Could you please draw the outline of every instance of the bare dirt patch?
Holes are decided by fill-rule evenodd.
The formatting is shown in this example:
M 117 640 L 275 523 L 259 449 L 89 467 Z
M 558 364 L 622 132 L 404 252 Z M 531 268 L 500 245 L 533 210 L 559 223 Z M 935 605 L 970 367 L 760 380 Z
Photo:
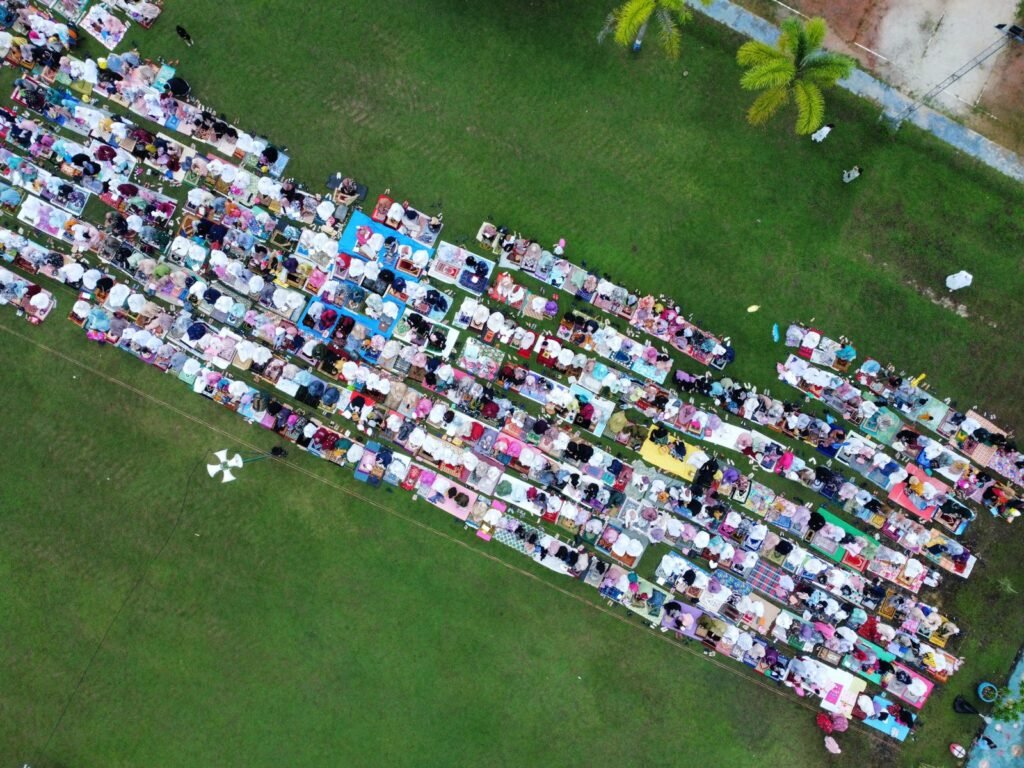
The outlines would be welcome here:
M 1024 153 L 1024 44 L 1015 44 L 1008 49 L 997 64 L 979 102 L 980 111 L 972 115 L 969 124 L 975 129 L 1017 153 Z
M 765 2 L 773 2 L 776 22 L 794 14 L 786 6 L 805 16 L 823 16 L 830 26 L 828 46 L 856 57 L 863 67 L 906 93 L 917 96 L 927 92 L 1003 37 L 994 24 L 1015 21 L 1017 0 L 819 0 L 784 0 L 784 4 L 770 0 L 743 0 L 753 11 L 763 13 Z M 1024 43 L 1013 43 L 947 88 L 932 105 L 961 119 L 972 127 L 1015 151 L 1024 150 Z

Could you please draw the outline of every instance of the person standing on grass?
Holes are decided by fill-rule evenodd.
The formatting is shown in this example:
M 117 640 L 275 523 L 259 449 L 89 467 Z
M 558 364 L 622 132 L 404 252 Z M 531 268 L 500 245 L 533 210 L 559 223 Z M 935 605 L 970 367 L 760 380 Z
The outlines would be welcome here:
M 852 169 L 843 171 L 843 182 L 848 183 L 852 182 L 860 176 L 862 172 L 862 168 L 858 165 L 855 165 Z
M 178 35 L 189 47 L 193 46 L 193 40 L 187 30 L 181 25 L 176 25 L 176 31 Z
M 834 124 L 828 124 L 823 126 L 811 135 L 812 142 L 821 143 L 827 137 L 834 127 Z

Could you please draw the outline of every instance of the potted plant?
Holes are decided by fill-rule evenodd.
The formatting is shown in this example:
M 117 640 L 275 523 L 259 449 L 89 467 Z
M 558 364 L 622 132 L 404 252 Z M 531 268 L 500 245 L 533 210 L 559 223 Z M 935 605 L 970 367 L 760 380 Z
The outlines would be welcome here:
M 978 685 L 977 693 L 978 697 L 985 703 L 991 703 L 995 702 L 999 695 L 999 688 L 994 684 L 988 681 L 984 681 Z
M 1024 695 L 1019 694 L 1015 694 L 1008 687 L 999 689 L 997 697 L 992 709 L 991 715 L 995 720 L 1005 722 L 1015 722 L 1024 716 Z

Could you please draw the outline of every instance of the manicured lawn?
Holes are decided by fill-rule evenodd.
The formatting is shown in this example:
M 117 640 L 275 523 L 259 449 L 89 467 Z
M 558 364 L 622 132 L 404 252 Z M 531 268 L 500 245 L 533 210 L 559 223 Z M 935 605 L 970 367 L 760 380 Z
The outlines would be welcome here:
M 295 464 L 427 524 L 419 527 L 286 467 L 258 463 L 227 489 L 190 475 L 205 453 L 231 442 L 218 429 L 265 448 L 270 438 L 119 353 L 87 345 L 58 314 L 38 330 L 0 314 L 1 323 L 141 388 L 206 423 L 195 423 L 4 333 L 0 382 L 9 414 L 0 425 L 5 467 L 0 512 L 0 626 L 4 626 L 4 676 L 0 691 L 0 754 L 34 765 L 414 765 L 821 765 L 827 762 L 809 710 L 754 684 L 552 588 L 554 577 L 530 578 L 480 554 L 507 556 L 500 547 L 481 545 L 423 504 L 351 484 L 340 471 L 300 455 Z M 731 336 L 739 352 L 734 374 L 770 386 L 783 351 L 770 343 L 771 323 L 813 318 L 826 332 L 850 334 L 862 352 L 929 375 L 934 390 L 996 411 L 1006 423 L 1024 423 L 1017 372 L 1022 362 L 1021 189 L 906 128 L 895 140 L 878 128 L 873 108 L 833 93 L 835 130 L 821 147 L 789 135 L 785 120 L 762 131 L 745 126 L 733 55 L 739 39 L 703 21 L 689 28 L 681 65 L 669 66 L 650 51 L 637 59 L 593 42 L 607 7 L 591 3 L 409 1 L 276 3 L 168 0 L 166 15 L 152 32 L 132 31 L 144 54 L 179 59 L 198 96 L 243 125 L 291 148 L 293 172 L 313 187 L 337 169 L 425 208 L 442 202 L 449 239 L 470 240 L 485 217 L 550 242 L 566 236 L 571 257 L 598 265 L 622 283 L 671 293 L 710 328 Z M 975 723 L 949 712 L 953 694 L 1004 672 L 1021 641 L 1024 608 L 994 583 L 1003 575 L 1024 589 L 1018 542 L 1007 527 L 981 518 L 968 537 L 984 560 L 972 578 L 939 598 L 969 632 L 960 649 L 969 664 L 926 709 L 919 739 L 891 758 L 858 733 L 845 735 L 839 765 L 941 764 L 949 740 L 968 740 Z M 939 288 L 945 274 L 965 268 L 975 273 L 966 320 L 925 300 L 908 282 Z M 55 731 L 54 726 L 108 625 L 111 629 Z M 853 186 L 839 183 L 840 171 L 859 162 L 867 171 Z M 197 44 L 188 50 L 173 33 L 176 22 L 189 28 Z

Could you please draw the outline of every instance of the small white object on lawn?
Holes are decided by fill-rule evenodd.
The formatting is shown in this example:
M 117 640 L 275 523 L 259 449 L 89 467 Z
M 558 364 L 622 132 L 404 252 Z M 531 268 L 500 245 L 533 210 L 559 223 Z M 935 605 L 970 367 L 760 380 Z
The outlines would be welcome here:
M 960 270 L 962 271 L 950 275 L 945 279 L 946 287 L 951 291 L 958 290 L 970 286 L 973 281 L 973 276 L 968 271 Z

